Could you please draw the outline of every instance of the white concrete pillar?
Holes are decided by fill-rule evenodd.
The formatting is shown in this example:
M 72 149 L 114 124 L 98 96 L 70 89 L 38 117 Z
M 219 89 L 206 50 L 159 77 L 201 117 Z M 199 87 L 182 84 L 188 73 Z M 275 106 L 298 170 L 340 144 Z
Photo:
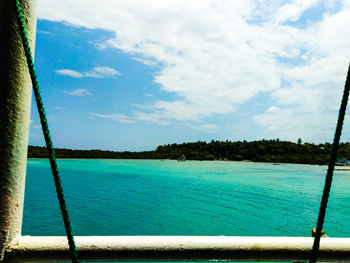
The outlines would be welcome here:
M 0 70 L 0 261 L 3 260 L 4 251 L 8 246 L 21 232 L 25 182 L 26 166 L 28 142 L 30 118 L 30 114 L 31 92 L 32 86 L 16 19 L 14 10 L 15 6 L 13 0 L 0 0 L 0 61 L 1 65 Z M 35 12 L 36 0 L 20 0 L 24 17 L 26 24 L 27 31 L 33 54 L 34 50 L 36 22 Z

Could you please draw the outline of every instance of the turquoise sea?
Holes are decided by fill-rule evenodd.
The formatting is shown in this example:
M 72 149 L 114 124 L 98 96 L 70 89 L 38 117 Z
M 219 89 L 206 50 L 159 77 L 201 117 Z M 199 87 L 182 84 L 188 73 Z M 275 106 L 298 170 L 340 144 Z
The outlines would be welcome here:
M 180 162 L 168 160 L 82 160 L 66 159 L 58 161 L 72 224 L 74 235 L 229 235 L 238 236 L 242 235 L 273 236 L 311 236 L 311 228 L 315 227 L 326 170 L 325 166 L 298 165 L 292 164 L 275 165 L 268 163 L 201 161 L 192 161 Z M 65 235 L 48 160 L 28 159 L 26 187 L 22 235 Z M 324 228 L 329 237 L 350 237 L 350 173 L 346 171 L 337 171 L 334 178 Z

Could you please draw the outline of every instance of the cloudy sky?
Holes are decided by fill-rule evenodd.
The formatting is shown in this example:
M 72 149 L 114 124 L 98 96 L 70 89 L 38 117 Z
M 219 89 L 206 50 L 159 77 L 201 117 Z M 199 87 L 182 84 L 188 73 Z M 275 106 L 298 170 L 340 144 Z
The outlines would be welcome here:
M 98 0 L 38 0 L 37 13 L 36 66 L 55 146 L 86 149 L 135 150 L 150 150 L 161 144 L 185 142 L 203 140 L 253 140 L 277 138 L 294 141 L 300 138 L 304 141 L 318 143 L 332 140 L 338 111 L 350 56 L 350 1 L 324 0 L 269 1 L 259 0 L 254 1 L 244 0 L 227 1 L 207 0 L 130 0 L 126 1 Z M 32 106 L 30 145 L 43 145 L 37 114 Z M 342 139 L 350 141 L 350 121 L 346 121 Z

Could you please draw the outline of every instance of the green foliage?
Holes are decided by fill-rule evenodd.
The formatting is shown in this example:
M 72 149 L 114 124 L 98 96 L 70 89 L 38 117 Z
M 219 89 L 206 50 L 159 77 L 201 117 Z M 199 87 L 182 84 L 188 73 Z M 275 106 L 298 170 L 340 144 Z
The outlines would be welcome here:
M 309 143 L 301 143 L 301 140 L 296 143 L 277 140 L 264 140 L 248 142 L 244 141 L 230 142 L 232 141 L 213 141 L 209 142 L 202 141 L 178 144 L 170 144 L 159 146 L 153 151 L 133 152 L 120 152 L 96 150 L 84 150 L 56 149 L 56 154 L 57 158 L 100 158 L 123 159 L 176 159 L 184 154 L 187 160 L 232 160 L 237 161 L 248 160 L 258 162 L 276 162 L 291 163 L 314 164 L 328 164 L 331 148 L 331 144 L 327 143 L 318 145 Z M 28 153 L 28 158 L 47 158 L 48 155 L 45 147 L 33 146 L 29 146 Z M 339 149 L 339 156 L 350 159 L 350 143 L 341 143 Z

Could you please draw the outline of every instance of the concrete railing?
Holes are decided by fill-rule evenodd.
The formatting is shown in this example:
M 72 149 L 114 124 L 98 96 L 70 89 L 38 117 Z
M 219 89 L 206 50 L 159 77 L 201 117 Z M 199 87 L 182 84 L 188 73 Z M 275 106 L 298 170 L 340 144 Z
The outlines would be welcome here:
M 264 237 L 242 236 L 235 237 L 223 236 L 76 236 L 75 240 L 79 251 L 79 258 L 84 261 L 276 261 L 303 262 L 308 261 L 312 246 L 313 238 L 309 237 Z M 39 237 L 29 236 L 21 236 L 14 241 L 5 253 L 4 261 L 70 261 L 70 256 L 66 237 L 56 236 Z M 322 238 L 318 262 L 327 261 L 350 261 L 350 238 Z

